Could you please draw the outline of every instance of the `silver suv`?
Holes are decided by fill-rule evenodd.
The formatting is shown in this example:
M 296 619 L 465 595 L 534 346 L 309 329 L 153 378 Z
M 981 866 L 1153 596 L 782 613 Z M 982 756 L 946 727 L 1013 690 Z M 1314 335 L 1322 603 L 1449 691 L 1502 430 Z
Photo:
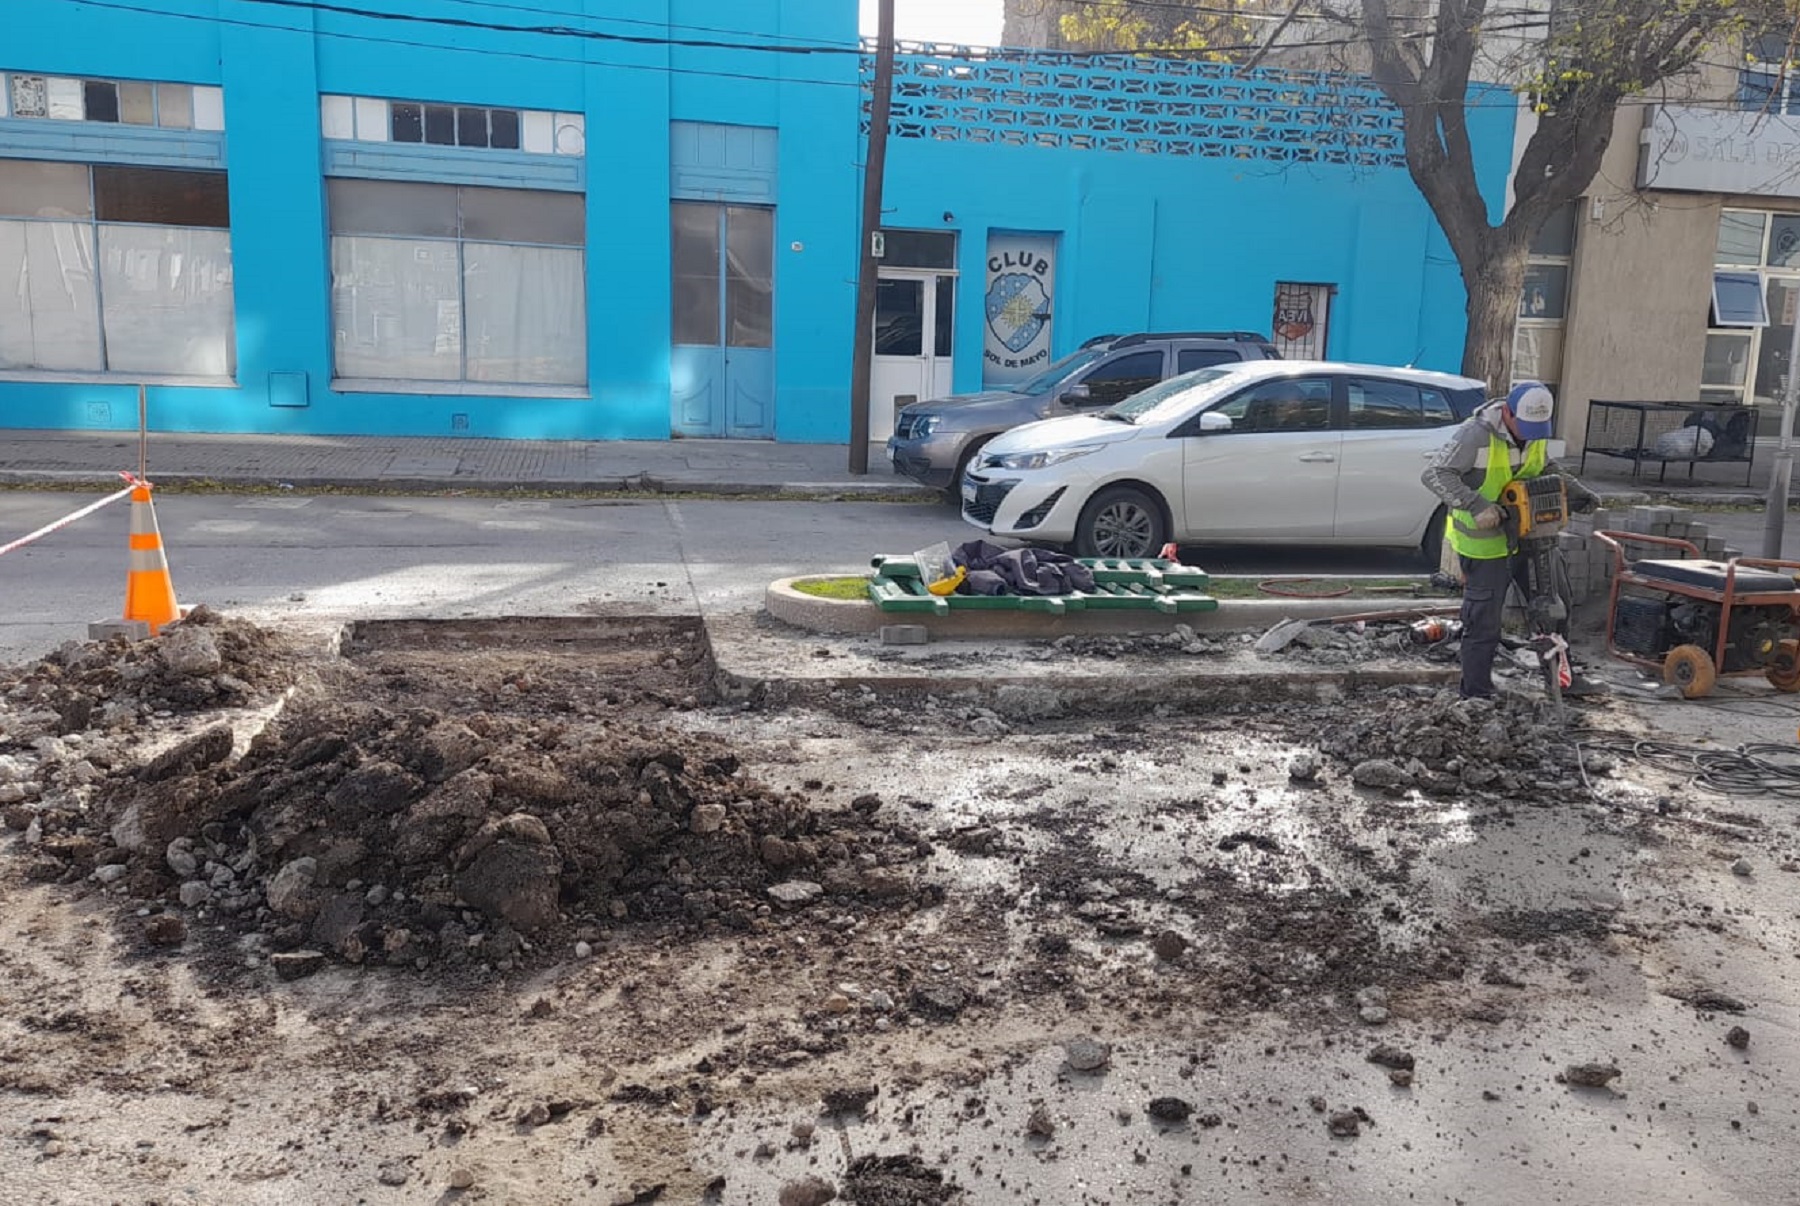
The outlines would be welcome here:
M 1097 337 L 1014 388 L 914 403 L 897 411 L 894 433 L 885 445 L 895 473 L 952 494 L 975 454 L 989 439 L 1015 426 L 1053 416 L 1101 411 L 1170 377 L 1198 369 L 1250 360 L 1280 359 L 1278 351 L 1265 336 L 1243 331 L 1144 333 Z

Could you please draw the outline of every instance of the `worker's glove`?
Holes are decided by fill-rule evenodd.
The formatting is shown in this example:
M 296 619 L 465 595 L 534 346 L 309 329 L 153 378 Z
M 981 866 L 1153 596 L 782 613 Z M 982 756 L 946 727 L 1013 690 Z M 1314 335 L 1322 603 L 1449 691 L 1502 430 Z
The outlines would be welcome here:
M 1572 495 L 1569 504 L 1572 512 L 1579 514 L 1589 514 L 1598 508 L 1598 498 L 1592 494 Z
M 1496 505 L 1490 505 L 1475 515 L 1475 524 L 1477 529 L 1485 531 L 1494 531 L 1503 525 L 1505 518 L 1503 509 Z

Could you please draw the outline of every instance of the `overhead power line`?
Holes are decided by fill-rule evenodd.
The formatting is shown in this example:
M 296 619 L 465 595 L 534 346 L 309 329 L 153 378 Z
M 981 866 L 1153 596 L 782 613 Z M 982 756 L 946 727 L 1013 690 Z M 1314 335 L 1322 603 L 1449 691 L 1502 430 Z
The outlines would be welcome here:
M 768 74 L 665 64 L 609 61 L 494 46 L 463 46 L 375 34 L 321 29 L 296 30 L 290 26 L 223 16 L 179 12 L 124 0 L 72 0 L 87 7 L 197 23 L 280 32 L 300 32 L 320 38 L 445 52 L 478 54 L 565 65 L 769 83 Z M 242 3 L 401 20 L 416 24 L 568 40 L 611 42 L 627 46 L 687 47 L 782 54 L 790 58 L 810 55 L 855 56 L 866 64 L 872 48 L 865 45 L 731 43 L 721 40 L 612 34 L 553 26 L 528 27 L 444 17 L 384 13 L 326 0 L 238 0 Z M 1190 60 L 1208 55 L 1260 50 L 1261 43 L 1255 41 L 1191 51 L 1061 51 L 1005 48 L 976 50 L 931 43 L 907 44 L 934 58 L 963 59 L 975 67 L 985 63 L 1064 61 L 1079 66 L 1104 67 L 1106 61 L 1137 62 L 1147 57 Z M 1274 51 L 1340 48 L 1364 44 L 1366 38 L 1346 37 L 1283 42 Z M 867 91 L 863 81 L 783 77 L 783 82 Z M 1510 96 L 1503 100 L 1469 99 L 1466 109 L 1514 109 L 1518 102 Z M 1735 99 L 1684 101 L 1692 107 L 1740 109 Z M 1331 72 L 1263 66 L 1259 73 L 1326 76 Z M 1620 100 L 1620 106 L 1669 104 L 1666 99 L 1640 96 Z M 1374 81 L 1344 74 L 1345 81 L 1375 88 Z

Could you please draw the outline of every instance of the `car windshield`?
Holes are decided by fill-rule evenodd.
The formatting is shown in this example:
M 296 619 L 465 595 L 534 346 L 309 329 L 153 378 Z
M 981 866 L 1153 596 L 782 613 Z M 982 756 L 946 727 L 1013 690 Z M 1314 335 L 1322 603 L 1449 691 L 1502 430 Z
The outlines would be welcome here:
M 1140 392 L 1116 404 L 1103 413 L 1102 417 L 1135 423 L 1163 405 L 1176 401 L 1185 402 L 1192 400 L 1202 392 L 1214 392 L 1218 383 L 1238 377 L 1237 365 L 1207 368 L 1176 376 Z
M 1071 376 L 1089 366 L 1104 354 L 1105 348 L 1091 348 L 1076 351 L 1053 363 L 1017 387 L 1016 392 L 1030 396 L 1040 396 L 1053 390 Z

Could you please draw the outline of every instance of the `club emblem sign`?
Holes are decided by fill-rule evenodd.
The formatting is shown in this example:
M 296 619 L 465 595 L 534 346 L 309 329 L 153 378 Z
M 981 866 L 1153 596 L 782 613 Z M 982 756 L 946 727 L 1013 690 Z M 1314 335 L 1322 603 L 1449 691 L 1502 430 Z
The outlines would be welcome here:
M 1028 378 L 1050 362 L 1056 238 L 1050 235 L 994 235 L 990 236 L 985 301 L 984 380 L 991 385 L 1007 384 Z
M 1278 292 L 1273 323 L 1274 331 L 1277 336 L 1290 342 L 1296 342 L 1303 339 L 1313 331 L 1315 324 L 1314 299 L 1312 290 L 1283 288 Z

